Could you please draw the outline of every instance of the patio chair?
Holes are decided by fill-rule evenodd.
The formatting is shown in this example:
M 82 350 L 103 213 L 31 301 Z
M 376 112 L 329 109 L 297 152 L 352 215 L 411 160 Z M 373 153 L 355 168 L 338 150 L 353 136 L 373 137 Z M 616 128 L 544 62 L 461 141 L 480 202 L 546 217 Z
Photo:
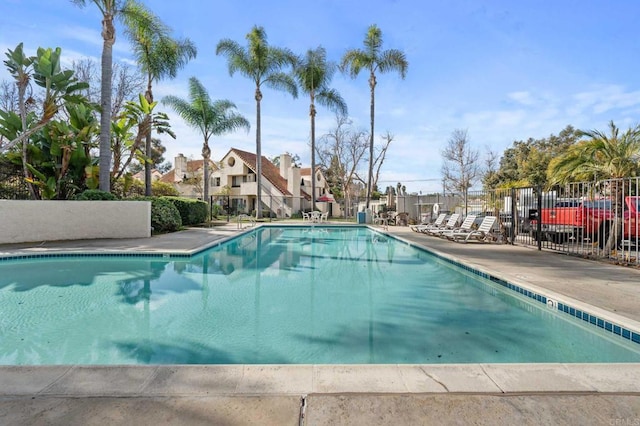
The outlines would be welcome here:
M 410 229 L 416 232 L 421 232 L 423 228 L 424 229 L 431 227 L 435 227 L 437 228 L 442 227 L 444 223 L 447 216 L 447 214 L 445 213 L 441 213 L 432 224 L 427 222 L 416 225 L 412 225 L 411 224 Z
M 468 232 L 473 230 L 473 227 L 477 217 L 477 215 L 470 214 L 466 216 L 463 222 L 459 227 L 451 229 L 445 229 L 435 235 L 442 237 L 447 237 L 447 236 L 457 232 Z
M 383 227 L 384 229 L 388 229 L 388 215 L 385 213 L 382 213 L 378 214 L 374 214 L 372 222 L 375 225 L 379 225 Z
M 454 229 L 457 225 L 460 215 L 461 214 L 455 213 L 450 216 L 445 225 L 437 228 L 427 228 L 421 231 L 422 232 L 431 235 L 437 235 L 444 230 L 449 230 Z
M 320 222 L 324 222 L 326 223 L 328 219 L 328 215 L 329 213 L 327 212 L 325 212 L 321 214 L 320 218 Z
M 302 218 L 303 222 L 307 222 L 311 221 L 311 217 L 309 213 L 307 212 L 302 212 Z
M 484 242 L 489 241 L 493 236 L 492 232 L 497 220 L 497 216 L 486 216 L 483 220 L 478 229 L 465 232 L 463 231 L 458 232 L 454 232 L 446 236 L 450 240 L 457 242 L 466 242 L 473 240 Z

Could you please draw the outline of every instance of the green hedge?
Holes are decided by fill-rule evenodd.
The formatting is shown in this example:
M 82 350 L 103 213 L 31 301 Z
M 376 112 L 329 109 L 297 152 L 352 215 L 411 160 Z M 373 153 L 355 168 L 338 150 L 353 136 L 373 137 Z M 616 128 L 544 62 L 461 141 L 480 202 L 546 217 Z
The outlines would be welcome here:
M 182 220 L 182 225 L 186 226 L 199 224 L 205 222 L 207 217 L 207 203 L 203 201 L 180 197 L 164 196 L 163 198 L 172 202 L 179 212 Z
M 179 230 L 182 225 L 180 213 L 173 203 L 163 197 L 134 197 L 127 200 L 140 201 L 151 201 L 151 225 L 154 233 L 173 232 Z
M 75 196 L 75 200 L 87 201 L 98 200 L 117 200 L 118 198 L 112 193 L 95 189 L 89 189 Z

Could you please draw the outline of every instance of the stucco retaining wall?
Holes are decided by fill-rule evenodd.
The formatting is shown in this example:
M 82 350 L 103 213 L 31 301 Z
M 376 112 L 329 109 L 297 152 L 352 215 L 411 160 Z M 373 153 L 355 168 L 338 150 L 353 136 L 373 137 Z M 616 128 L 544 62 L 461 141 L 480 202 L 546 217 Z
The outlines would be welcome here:
M 0 244 L 64 240 L 111 238 L 136 238 L 151 237 L 151 203 L 147 201 L 46 201 L 0 200 Z

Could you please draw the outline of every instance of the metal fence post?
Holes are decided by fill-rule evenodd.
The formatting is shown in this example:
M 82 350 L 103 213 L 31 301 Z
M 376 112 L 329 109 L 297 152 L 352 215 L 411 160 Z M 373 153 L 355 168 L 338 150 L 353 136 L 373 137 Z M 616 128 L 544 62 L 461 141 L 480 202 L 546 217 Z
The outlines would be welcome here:
M 542 228 L 541 217 L 540 212 L 543 206 L 542 203 L 542 188 L 539 186 L 536 187 L 537 199 L 536 226 L 537 244 L 537 248 L 540 252 L 542 248 Z

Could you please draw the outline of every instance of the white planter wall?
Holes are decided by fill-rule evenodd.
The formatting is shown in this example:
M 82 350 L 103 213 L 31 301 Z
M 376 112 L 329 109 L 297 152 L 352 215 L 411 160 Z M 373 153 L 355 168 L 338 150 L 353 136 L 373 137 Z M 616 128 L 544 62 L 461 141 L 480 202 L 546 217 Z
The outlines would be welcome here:
M 65 240 L 111 238 L 142 238 L 151 236 L 151 202 L 147 201 L 37 201 L 15 200 L 0 200 L 0 244 Z

